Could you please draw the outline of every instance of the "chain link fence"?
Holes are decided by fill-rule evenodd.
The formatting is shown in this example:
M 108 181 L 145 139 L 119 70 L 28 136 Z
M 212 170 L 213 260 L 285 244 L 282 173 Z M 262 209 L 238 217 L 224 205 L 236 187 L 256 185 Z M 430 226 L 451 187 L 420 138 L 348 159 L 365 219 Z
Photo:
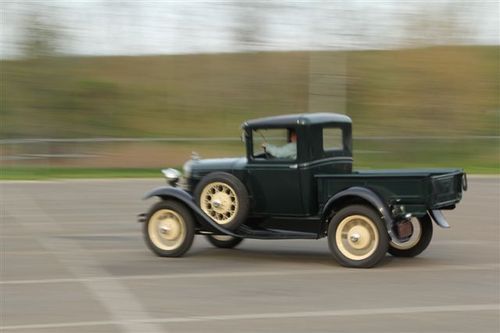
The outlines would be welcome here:
M 245 156 L 245 148 L 239 137 L 216 137 L 194 138 L 186 137 L 184 138 L 90 138 L 68 139 L 8 139 L 0 140 L 1 153 L 0 158 L 2 166 L 7 167 L 27 166 L 46 167 L 131 168 L 159 168 L 167 166 L 181 166 L 195 152 L 204 158 Z M 355 167 L 368 168 L 426 166 L 432 167 L 441 166 L 489 168 L 500 172 L 500 136 L 422 137 L 407 136 L 393 137 L 375 136 L 371 137 L 358 137 L 354 139 Z

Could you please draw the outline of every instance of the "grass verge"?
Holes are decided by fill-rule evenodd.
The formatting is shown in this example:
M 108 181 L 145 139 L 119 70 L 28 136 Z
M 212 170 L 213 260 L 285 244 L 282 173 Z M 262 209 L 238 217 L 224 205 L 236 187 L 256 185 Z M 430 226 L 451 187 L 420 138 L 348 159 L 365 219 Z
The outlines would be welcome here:
M 0 179 L 5 180 L 37 180 L 60 179 L 85 179 L 108 178 L 161 178 L 162 176 L 159 168 L 75 168 L 53 167 L 7 167 L 0 170 Z

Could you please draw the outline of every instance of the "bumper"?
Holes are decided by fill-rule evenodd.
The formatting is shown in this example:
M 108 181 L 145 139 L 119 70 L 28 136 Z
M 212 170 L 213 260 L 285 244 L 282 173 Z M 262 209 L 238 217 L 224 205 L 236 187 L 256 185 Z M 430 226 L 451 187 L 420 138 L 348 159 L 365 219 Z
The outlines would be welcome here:
M 137 222 L 140 223 L 144 223 L 146 220 L 146 213 L 140 213 L 142 214 L 138 214 L 137 217 Z
M 430 210 L 429 212 L 432 218 L 435 222 L 438 225 L 443 228 L 450 228 L 450 226 L 446 220 L 443 214 L 440 210 Z

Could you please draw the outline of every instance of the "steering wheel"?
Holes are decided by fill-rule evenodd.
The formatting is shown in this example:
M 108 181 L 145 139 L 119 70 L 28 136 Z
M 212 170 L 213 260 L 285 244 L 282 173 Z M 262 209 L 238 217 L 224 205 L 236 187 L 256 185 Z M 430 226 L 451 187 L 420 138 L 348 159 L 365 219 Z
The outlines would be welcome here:
M 264 152 L 266 159 L 272 159 L 273 157 L 266 149 L 264 145 L 263 144 L 262 148 Z M 258 133 L 259 133 L 263 140 L 265 145 L 269 144 L 267 142 L 267 140 L 263 134 L 263 133 L 258 130 L 255 131 Z
M 265 146 L 262 147 L 262 148 L 264 152 L 264 154 L 267 160 L 268 159 L 272 159 L 275 157 L 268 152 L 267 151 Z

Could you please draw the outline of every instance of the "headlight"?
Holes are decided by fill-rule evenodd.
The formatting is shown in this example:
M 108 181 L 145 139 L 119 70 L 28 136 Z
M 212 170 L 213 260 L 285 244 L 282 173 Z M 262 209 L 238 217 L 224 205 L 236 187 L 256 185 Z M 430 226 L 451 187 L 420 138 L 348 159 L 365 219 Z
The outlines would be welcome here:
M 167 168 L 169 169 L 163 169 L 162 172 L 167 181 L 168 184 L 175 187 L 178 181 L 181 176 L 181 174 L 178 170 L 171 168 Z

